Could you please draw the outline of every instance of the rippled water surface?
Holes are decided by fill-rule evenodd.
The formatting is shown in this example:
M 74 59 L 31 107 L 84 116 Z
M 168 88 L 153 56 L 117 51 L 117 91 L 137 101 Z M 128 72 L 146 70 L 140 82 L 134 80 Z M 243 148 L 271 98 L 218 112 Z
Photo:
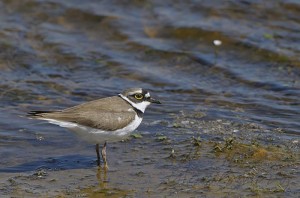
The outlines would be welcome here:
M 117 94 L 125 88 L 132 87 L 144 87 L 162 101 L 164 105 L 148 107 L 143 123 L 137 131 L 143 134 L 143 140 L 132 140 L 127 143 L 115 143 L 109 148 L 113 167 L 111 173 L 111 188 L 121 185 L 124 190 L 114 190 L 115 195 L 121 196 L 133 194 L 141 196 L 139 189 L 146 193 L 148 184 L 150 196 L 156 184 L 162 182 L 157 191 L 170 195 L 174 192 L 181 192 L 183 196 L 196 194 L 184 194 L 184 189 L 167 190 L 170 183 L 161 180 L 171 181 L 170 177 L 184 177 L 173 173 L 172 164 L 163 164 L 164 156 L 160 151 L 159 137 L 168 137 L 177 143 L 196 134 L 202 136 L 201 124 L 188 131 L 190 126 L 179 126 L 185 129 L 174 134 L 175 120 L 180 116 L 185 119 L 193 117 L 193 123 L 206 121 L 225 120 L 239 124 L 249 123 L 263 128 L 260 134 L 264 131 L 280 131 L 280 135 L 270 136 L 283 140 L 293 140 L 298 143 L 300 132 L 300 4 L 298 0 L 258 1 L 211 1 L 205 0 L 167 1 L 103 1 L 89 0 L 85 1 L 31 0 L 18 1 L 0 0 L 0 7 L 0 166 L 1 172 L 9 177 L 16 173 L 27 173 L 44 167 L 66 171 L 86 169 L 93 176 L 94 160 L 94 147 L 83 141 L 67 130 L 39 121 L 26 119 L 25 114 L 31 110 L 46 110 L 66 108 L 87 101 Z M 200 159 L 190 163 L 177 165 L 178 170 L 184 171 L 188 168 L 187 174 L 194 175 L 202 165 L 206 167 L 215 162 L 208 160 L 202 164 Z M 146 179 L 145 174 L 153 175 L 148 182 L 137 182 Z M 213 44 L 213 40 L 219 40 L 223 43 L 219 47 Z M 193 185 L 204 181 L 190 178 Z M 129 183 L 117 181 L 121 177 L 126 177 Z M 139 167 L 140 172 L 133 172 L 132 167 Z M 181 119 L 180 124 L 186 125 L 189 121 Z M 123 165 L 122 174 L 115 169 Z M 137 155 L 135 149 L 144 151 Z M 50 192 L 38 191 L 36 195 Z M 165 148 L 165 152 L 170 153 L 170 148 Z M 72 190 L 78 187 L 70 184 Z M 13 192 L 6 190 L 6 196 Z M 163 169 L 155 170 L 163 165 Z M 87 186 L 92 184 L 86 181 Z

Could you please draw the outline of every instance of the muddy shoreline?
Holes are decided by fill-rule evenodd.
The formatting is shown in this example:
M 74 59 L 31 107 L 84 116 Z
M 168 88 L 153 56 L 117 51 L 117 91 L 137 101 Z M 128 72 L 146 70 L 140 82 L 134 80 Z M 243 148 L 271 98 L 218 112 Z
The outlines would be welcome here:
M 176 117 L 173 121 L 160 121 L 147 124 L 158 129 L 157 133 L 152 134 L 141 131 L 134 133 L 131 138 L 121 142 L 110 144 L 108 152 L 110 169 L 106 171 L 95 166 L 94 156 L 80 156 L 75 160 L 62 157 L 50 159 L 45 159 L 44 165 L 32 171 L 16 173 L 1 173 L 0 184 L 2 196 L 25 197 L 119 197 L 161 196 L 197 197 L 202 195 L 208 197 L 221 197 L 260 196 L 264 197 L 281 196 L 296 197 L 299 192 L 298 184 L 300 176 L 299 139 L 294 137 L 289 138 L 281 129 L 269 130 L 252 123 L 241 124 L 227 120 L 205 120 L 194 117 L 181 115 Z M 78 163 L 71 168 L 59 168 L 59 163 Z

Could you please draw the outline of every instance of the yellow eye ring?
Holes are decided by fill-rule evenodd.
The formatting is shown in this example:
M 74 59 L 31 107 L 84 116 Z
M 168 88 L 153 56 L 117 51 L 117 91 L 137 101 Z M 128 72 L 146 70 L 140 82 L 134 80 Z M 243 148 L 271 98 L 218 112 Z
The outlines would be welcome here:
M 143 95 L 141 94 L 136 94 L 134 95 L 135 99 L 139 100 L 143 99 Z

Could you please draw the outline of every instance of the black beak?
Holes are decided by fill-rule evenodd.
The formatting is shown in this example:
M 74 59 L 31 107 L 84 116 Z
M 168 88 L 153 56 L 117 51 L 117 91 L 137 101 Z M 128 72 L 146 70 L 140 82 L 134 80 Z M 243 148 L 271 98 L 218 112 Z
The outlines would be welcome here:
M 152 103 L 160 104 L 162 103 L 158 100 L 151 98 L 149 98 L 148 101 Z

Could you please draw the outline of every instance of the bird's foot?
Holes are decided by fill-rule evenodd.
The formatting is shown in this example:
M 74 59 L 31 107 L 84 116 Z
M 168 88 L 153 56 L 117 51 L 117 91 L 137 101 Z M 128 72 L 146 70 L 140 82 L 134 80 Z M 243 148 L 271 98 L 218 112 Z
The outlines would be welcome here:
M 109 168 L 107 164 L 108 163 L 104 164 L 103 169 L 106 170 L 104 171 L 109 170 Z

